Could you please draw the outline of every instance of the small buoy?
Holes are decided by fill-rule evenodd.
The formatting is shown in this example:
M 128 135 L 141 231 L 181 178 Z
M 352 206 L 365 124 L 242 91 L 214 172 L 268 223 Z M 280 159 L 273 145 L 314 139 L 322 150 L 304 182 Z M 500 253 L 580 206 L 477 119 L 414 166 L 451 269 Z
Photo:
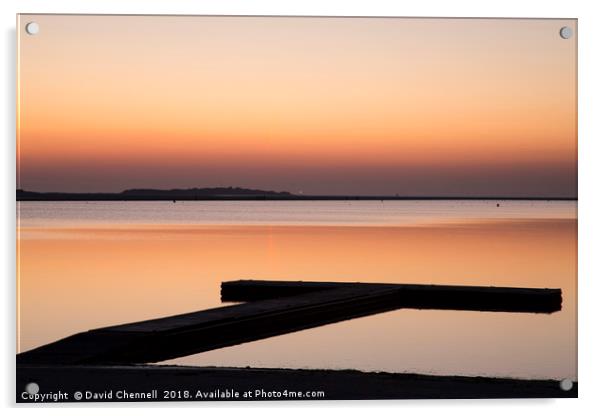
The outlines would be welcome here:
M 498 203 L 495 205 L 498 207 L 501 205 Z M 174 200 L 174 202 L 175 202 L 175 201 Z

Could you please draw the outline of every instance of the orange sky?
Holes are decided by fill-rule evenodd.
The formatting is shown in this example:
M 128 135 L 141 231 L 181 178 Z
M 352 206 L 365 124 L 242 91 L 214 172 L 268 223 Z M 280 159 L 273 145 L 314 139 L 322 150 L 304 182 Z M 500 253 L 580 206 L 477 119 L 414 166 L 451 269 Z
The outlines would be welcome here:
M 21 15 L 19 21 L 18 188 L 41 191 L 116 191 L 137 187 L 239 186 L 315 194 L 368 194 L 540 196 L 576 196 L 576 36 L 566 41 L 557 34 L 562 25 L 577 29 L 575 20 L 309 18 Z M 32 20 L 40 24 L 40 33 L 34 36 L 24 34 L 24 26 Z

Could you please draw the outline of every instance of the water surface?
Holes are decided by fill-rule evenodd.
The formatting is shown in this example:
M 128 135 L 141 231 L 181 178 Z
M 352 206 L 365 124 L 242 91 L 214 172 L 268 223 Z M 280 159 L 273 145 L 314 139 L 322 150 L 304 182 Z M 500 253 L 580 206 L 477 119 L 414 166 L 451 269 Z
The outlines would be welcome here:
M 87 329 L 220 306 L 219 287 L 222 280 L 255 279 L 420 283 L 562 288 L 563 310 L 550 315 L 461 311 L 399 310 L 294 333 L 169 361 L 178 364 L 304 368 L 354 368 L 359 370 L 576 379 L 576 201 L 262 201 L 234 202 L 193 201 L 187 202 L 24 202 L 18 203 L 19 347 L 20 352 Z

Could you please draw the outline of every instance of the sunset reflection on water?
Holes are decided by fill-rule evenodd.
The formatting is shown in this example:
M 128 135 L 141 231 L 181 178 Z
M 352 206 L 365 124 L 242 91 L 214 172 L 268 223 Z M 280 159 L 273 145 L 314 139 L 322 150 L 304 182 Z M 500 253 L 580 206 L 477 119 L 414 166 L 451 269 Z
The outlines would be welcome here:
M 399 310 L 173 360 L 177 364 L 306 368 L 351 368 L 374 371 L 433 373 L 576 379 L 576 295 L 577 237 L 576 203 L 571 203 L 567 215 L 542 215 L 540 219 L 466 217 L 398 225 L 365 223 L 292 225 L 172 223 L 139 224 L 108 220 L 87 222 L 50 221 L 25 210 L 37 209 L 21 205 L 22 220 L 19 230 L 19 351 L 23 351 L 88 329 L 220 306 L 220 282 L 241 279 L 383 282 L 557 288 L 563 291 L 562 311 L 552 314 L 530 314 L 424 310 Z

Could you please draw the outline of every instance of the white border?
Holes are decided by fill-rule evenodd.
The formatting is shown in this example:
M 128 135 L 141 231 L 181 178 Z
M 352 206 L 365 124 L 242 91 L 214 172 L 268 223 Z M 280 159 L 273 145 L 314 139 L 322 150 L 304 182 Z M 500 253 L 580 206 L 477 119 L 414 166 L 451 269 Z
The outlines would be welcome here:
M 495 1 L 459 0 L 454 1 L 428 0 L 409 2 L 390 0 L 229 0 L 195 0 L 52 0 L 4 0 L 0 3 L 3 36 L 1 62 L 3 97 L 0 101 L 3 132 L 2 149 L 1 214 L 3 234 L 1 256 L 3 268 L 3 331 L 2 354 L 4 371 L 0 379 L 1 404 L 14 410 L 15 296 L 15 85 L 15 13 L 203 14 L 397 16 L 476 17 L 546 17 L 579 19 L 579 287 L 579 400 L 490 400 L 355 402 L 201 403 L 177 405 L 178 411 L 207 412 L 230 412 L 260 414 L 267 412 L 304 413 L 318 411 L 343 411 L 353 414 L 364 414 L 369 411 L 392 413 L 420 411 L 429 414 L 475 414 L 506 415 L 512 412 L 544 413 L 548 415 L 591 414 L 599 404 L 600 350 L 599 319 L 602 272 L 599 261 L 602 244 L 601 213 L 602 149 L 601 144 L 602 93 L 600 79 L 602 72 L 602 16 L 597 10 L 595 1 L 556 0 L 544 1 L 512 0 Z M 164 414 L 170 406 L 158 404 L 125 405 L 129 412 L 157 414 Z M 73 411 L 81 414 L 81 406 L 48 406 L 43 411 L 55 414 Z M 92 413 L 105 413 L 110 404 L 87 409 Z M 27 412 L 36 410 L 26 407 Z

